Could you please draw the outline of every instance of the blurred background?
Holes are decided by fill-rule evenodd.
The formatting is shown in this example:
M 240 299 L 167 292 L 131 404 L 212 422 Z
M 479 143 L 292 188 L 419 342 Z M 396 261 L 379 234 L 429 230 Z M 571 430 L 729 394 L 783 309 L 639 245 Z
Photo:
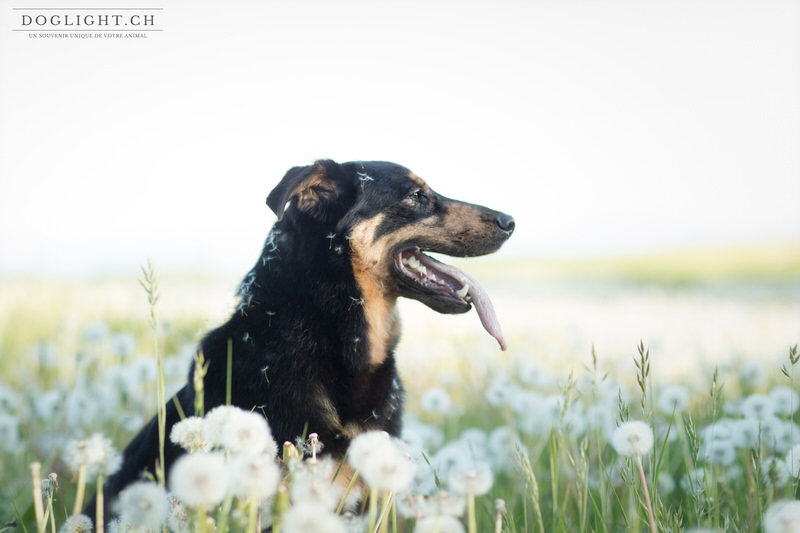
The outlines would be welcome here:
M 130 8 L 154 8 L 155 30 L 142 38 L 34 38 L 22 30 L 18 3 L 0 0 L 0 338 L 6 363 L 24 356 L 26 343 L 69 336 L 85 321 L 101 321 L 121 330 L 147 317 L 146 298 L 138 284 L 139 267 L 150 259 L 162 277 L 161 313 L 166 321 L 209 327 L 231 312 L 235 285 L 254 263 L 274 216 L 264 201 L 286 169 L 321 158 L 390 160 L 409 167 L 440 193 L 502 210 L 517 218 L 517 233 L 497 255 L 461 263 L 488 288 L 513 349 L 502 355 L 482 331 L 476 316 L 442 317 L 414 302 L 404 303 L 405 337 L 401 349 L 410 373 L 420 361 L 456 356 L 451 339 L 469 334 L 484 343 L 488 361 L 529 357 L 561 367 L 586 363 L 594 345 L 601 358 L 627 365 L 640 339 L 654 349 L 654 366 L 665 372 L 690 374 L 704 364 L 781 357 L 800 337 L 800 123 L 800 4 L 793 1 L 657 1 L 267 2 L 127 2 Z M 77 7 L 58 0 L 47 8 Z

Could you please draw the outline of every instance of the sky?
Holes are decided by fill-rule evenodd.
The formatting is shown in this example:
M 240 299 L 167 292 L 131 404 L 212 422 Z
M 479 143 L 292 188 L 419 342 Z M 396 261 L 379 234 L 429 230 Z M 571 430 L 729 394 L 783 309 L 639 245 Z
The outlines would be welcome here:
M 266 196 L 288 168 L 321 159 L 393 161 L 410 168 L 440 193 L 511 213 L 517 221 L 517 232 L 500 253 L 506 257 L 584 257 L 639 254 L 676 249 L 800 241 L 800 2 L 767 0 L 491 1 L 191 1 L 126 2 L 125 7 L 152 9 L 156 30 L 143 38 L 34 38 L 22 21 L 21 1 L 0 0 L 0 274 L 90 275 L 135 270 L 149 259 L 161 269 L 243 273 L 252 266 L 275 216 L 265 205 Z M 62 8 L 101 8 L 103 3 L 56 0 L 23 4 L 66 15 Z

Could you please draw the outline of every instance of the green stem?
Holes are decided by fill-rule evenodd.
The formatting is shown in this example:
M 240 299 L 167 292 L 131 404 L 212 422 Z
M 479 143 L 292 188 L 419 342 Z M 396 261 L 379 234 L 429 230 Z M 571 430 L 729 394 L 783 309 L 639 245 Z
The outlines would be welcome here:
M 104 499 L 103 486 L 104 478 L 101 472 L 98 476 L 97 481 L 96 504 L 96 524 L 95 530 L 99 532 L 105 532 L 104 523 Z
M 641 457 L 636 454 L 636 461 L 643 489 L 650 528 L 650 533 L 657 533 L 654 515 L 648 487 L 642 462 Z
M 471 491 L 468 495 L 468 533 L 477 533 L 476 509 L 475 506 L 475 496 Z
M 38 533 L 43 533 L 46 525 L 44 518 L 41 479 L 41 464 L 38 462 L 34 462 L 30 464 L 30 468 L 32 477 L 33 491 L 34 507 Z
M 369 501 L 369 525 L 367 531 L 371 532 L 374 531 L 377 521 L 377 505 L 378 493 L 376 489 L 370 488 Z
M 85 493 L 86 475 L 86 464 L 81 464 L 78 471 L 78 476 L 76 497 L 72 516 L 77 516 L 82 510 Z

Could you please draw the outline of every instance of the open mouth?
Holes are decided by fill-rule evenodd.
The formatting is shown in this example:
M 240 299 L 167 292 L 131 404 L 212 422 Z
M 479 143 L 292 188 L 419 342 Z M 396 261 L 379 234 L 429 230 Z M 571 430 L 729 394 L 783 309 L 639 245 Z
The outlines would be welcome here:
M 462 307 L 462 312 L 469 310 L 470 305 L 474 305 L 485 330 L 496 339 L 502 350 L 506 350 L 507 344 L 498 321 L 492 304 L 488 296 L 475 279 L 459 269 L 436 260 L 414 247 L 400 251 L 395 258 L 396 269 L 416 290 L 449 306 Z

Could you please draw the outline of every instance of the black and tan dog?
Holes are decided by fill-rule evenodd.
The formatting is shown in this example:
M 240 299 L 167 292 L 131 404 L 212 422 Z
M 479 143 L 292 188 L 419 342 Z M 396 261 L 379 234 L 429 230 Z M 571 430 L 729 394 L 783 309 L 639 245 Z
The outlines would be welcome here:
M 207 410 L 226 402 L 228 346 L 232 342 L 232 405 L 264 413 L 277 442 L 293 441 L 305 431 L 318 433 L 326 452 L 342 457 L 352 437 L 367 430 L 380 429 L 397 436 L 400 432 L 403 391 L 396 370 L 394 352 L 401 329 L 396 307 L 397 297 L 414 298 L 441 313 L 466 313 L 474 305 L 486 330 L 505 348 L 505 341 L 489 300 L 478 284 L 466 274 L 423 253 L 427 251 L 462 257 L 494 253 L 511 235 L 516 224 L 510 215 L 442 197 L 406 168 L 389 162 L 353 162 L 341 164 L 325 159 L 308 166 L 291 168 L 266 200 L 278 219 L 267 239 L 262 254 L 239 288 L 239 305 L 228 321 L 205 337 L 199 346 L 209 366 L 204 379 L 204 403 Z M 125 449 L 122 470 L 108 479 L 104 490 L 106 503 L 145 471 L 155 472 L 159 444 L 157 422 L 155 417 Z M 187 415 L 194 412 L 194 389 L 190 381 L 175 398 Z M 180 419 L 173 399 L 167 403 L 167 430 Z M 182 451 L 169 442 L 165 451 L 166 471 Z

